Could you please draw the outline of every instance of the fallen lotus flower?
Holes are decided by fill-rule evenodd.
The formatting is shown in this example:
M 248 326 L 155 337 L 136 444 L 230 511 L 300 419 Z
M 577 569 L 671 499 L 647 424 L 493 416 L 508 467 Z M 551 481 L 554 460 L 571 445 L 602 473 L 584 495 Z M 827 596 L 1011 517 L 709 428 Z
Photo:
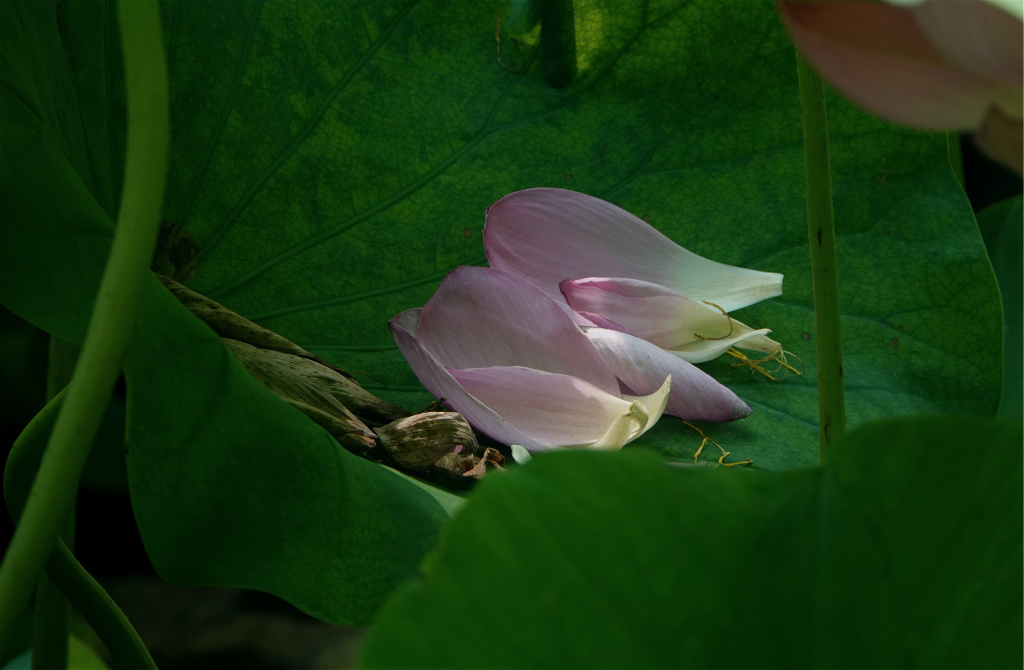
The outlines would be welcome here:
M 679 246 L 639 218 L 610 203 L 585 194 L 562 189 L 536 188 L 509 194 L 488 209 L 484 235 L 485 248 L 490 265 L 527 279 L 564 305 L 589 335 L 595 326 L 628 333 L 655 344 L 690 363 L 706 362 L 735 347 L 757 350 L 772 357 L 781 354 L 781 345 L 767 337 L 768 329 L 754 330 L 730 317 L 726 312 L 781 294 L 782 275 L 725 265 L 701 257 Z M 684 418 L 696 418 L 676 411 L 690 403 L 678 386 L 673 390 L 668 412 Z M 613 350 L 603 350 L 607 358 Z
M 549 188 L 534 188 L 513 193 L 499 200 L 488 209 L 483 236 L 486 255 L 491 267 L 523 277 L 561 304 L 566 304 L 558 287 L 563 280 L 597 277 L 629 278 L 663 286 L 696 301 L 713 303 L 729 312 L 781 294 L 782 275 L 726 265 L 702 257 L 683 248 L 637 217 L 613 204 L 580 192 Z
M 389 325 L 396 342 L 424 386 L 478 430 L 505 444 L 519 444 L 532 451 L 563 447 L 620 448 L 650 428 L 663 413 L 672 380 L 666 378 L 657 392 L 645 397 L 622 397 L 616 379 L 589 341 L 560 308 L 529 284 L 511 275 L 487 268 L 460 267 L 450 273 L 424 308 L 408 310 L 396 316 Z
M 589 278 L 563 281 L 560 285 L 561 292 L 572 309 L 597 325 L 636 336 L 662 348 L 690 363 L 699 363 L 711 360 L 734 346 L 774 354 L 781 350 L 781 344 L 767 337 L 768 329 L 754 330 L 707 303 L 699 303 L 661 285 L 632 279 L 606 278 Z
M 668 376 L 675 373 L 671 406 L 688 418 L 721 421 L 744 417 L 751 411 L 735 394 L 699 370 L 641 341 L 636 342 L 674 360 L 675 364 L 651 364 L 640 349 L 621 344 L 615 351 L 623 362 L 632 356 L 638 364 L 631 367 L 631 389 L 644 388 L 639 397 L 623 396 L 616 375 L 593 344 L 570 319 L 565 310 L 521 278 L 488 268 L 458 268 L 447 277 L 425 308 L 409 310 L 395 317 L 390 324 L 394 338 L 422 383 L 479 430 L 504 443 L 522 445 L 530 450 L 576 446 L 616 449 L 640 435 L 658 419 L 668 401 Z
M 593 344 L 562 308 L 536 288 L 518 277 L 490 268 L 460 267 L 450 273 L 423 309 L 410 309 L 396 316 L 389 324 L 398 346 L 425 387 L 482 432 L 503 443 L 521 445 L 530 451 L 578 447 L 615 450 L 640 436 L 660 418 L 668 401 L 672 379 L 665 375 L 647 396 L 622 395 L 618 380 Z M 716 383 L 708 397 L 732 415 L 744 404 L 728 389 Z
M 929 130 L 973 130 L 980 149 L 1020 173 L 1022 169 L 1022 52 L 1024 41 L 1020 2 L 1002 2 L 939 0 L 901 0 L 902 7 L 863 2 L 779 0 L 778 6 L 786 28 L 802 55 L 839 91 L 859 106 L 889 121 Z

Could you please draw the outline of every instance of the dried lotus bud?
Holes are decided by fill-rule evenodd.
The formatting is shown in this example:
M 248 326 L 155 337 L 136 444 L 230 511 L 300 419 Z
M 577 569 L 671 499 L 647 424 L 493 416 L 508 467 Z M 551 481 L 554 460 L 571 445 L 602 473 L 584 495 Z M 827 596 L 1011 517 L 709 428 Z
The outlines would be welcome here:
M 445 455 L 434 463 L 428 473 L 432 480 L 450 488 L 463 489 L 468 488 L 478 480 L 485 476 L 489 468 L 503 470 L 504 458 L 495 448 L 487 447 L 481 456 L 454 452 Z
M 260 326 L 204 296 L 167 277 L 157 274 L 157 276 L 177 299 L 221 337 L 239 341 L 258 348 L 282 352 L 313 360 L 320 361 L 316 356 L 296 345 L 280 335 Z
M 456 450 L 457 446 L 462 445 L 459 451 L 465 454 L 475 454 L 479 449 L 475 436 L 469 425 L 460 414 L 452 412 L 427 412 L 400 419 L 373 430 L 380 439 L 379 447 L 399 465 L 414 471 L 425 471 L 441 457 Z
M 288 376 L 303 380 L 305 385 L 333 398 L 342 405 L 364 419 L 378 423 L 383 423 L 409 415 L 402 408 L 389 404 L 366 391 L 359 384 L 342 373 L 311 360 L 290 354 L 268 349 L 262 349 L 226 338 L 222 338 L 238 359 L 246 365 L 246 358 L 258 357 Z
M 254 378 L 283 400 L 304 413 L 325 429 L 344 447 L 357 455 L 366 456 L 375 446 L 376 441 L 369 427 L 327 390 L 322 388 L 289 363 L 301 359 L 226 338 L 221 339 L 236 358 Z
M 277 333 L 264 328 L 202 295 L 195 292 L 169 278 L 158 274 L 159 278 L 173 295 L 196 316 L 224 339 L 236 341 L 267 352 L 264 356 L 276 358 L 276 364 L 292 368 L 293 372 L 326 391 L 349 409 L 370 421 L 382 423 L 409 415 L 404 409 L 381 400 L 364 389 L 352 375 L 300 347 Z

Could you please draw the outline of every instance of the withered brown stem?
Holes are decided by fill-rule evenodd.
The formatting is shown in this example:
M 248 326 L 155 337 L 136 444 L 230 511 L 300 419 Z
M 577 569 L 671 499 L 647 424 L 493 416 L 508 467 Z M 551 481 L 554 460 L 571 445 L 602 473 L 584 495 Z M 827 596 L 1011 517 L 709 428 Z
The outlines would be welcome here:
M 361 457 L 384 462 L 429 478 L 442 485 L 454 488 L 467 488 L 490 469 L 501 467 L 505 460 L 495 448 L 481 448 L 471 427 L 459 413 L 443 411 L 440 399 L 422 412 L 410 416 L 403 408 L 386 402 L 366 390 L 349 374 L 274 332 L 262 327 L 170 278 L 156 274 L 182 304 L 219 335 L 227 348 L 249 373 L 275 395 L 302 412 L 331 434 L 340 445 Z

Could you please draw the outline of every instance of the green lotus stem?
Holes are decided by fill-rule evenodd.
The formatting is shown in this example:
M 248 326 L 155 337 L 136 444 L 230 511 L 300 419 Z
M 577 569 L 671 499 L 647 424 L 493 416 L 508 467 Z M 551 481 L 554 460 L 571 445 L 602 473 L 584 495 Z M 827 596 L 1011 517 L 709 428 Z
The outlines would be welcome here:
M 55 551 L 51 553 L 46 566 L 46 577 L 85 618 L 111 654 L 114 668 L 145 669 L 156 667 L 148 651 L 127 618 L 106 592 L 77 561 L 62 540 L 58 540 Z M 64 400 L 62 392 L 49 402 L 32 420 L 15 442 L 8 458 L 4 472 L 3 495 L 12 517 L 16 522 L 22 513 L 32 477 L 42 459 L 48 435 L 52 430 Z M 54 665 L 46 665 L 54 660 L 54 650 L 39 648 L 33 639 L 33 667 L 66 667 L 66 645 L 63 660 Z M 34 631 L 34 637 L 56 637 L 56 631 L 48 625 L 44 631 Z M 64 646 L 68 642 L 65 629 Z
M 80 476 L 115 382 L 120 372 L 120 362 L 133 326 L 139 296 L 155 247 L 165 180 L 169 135 L 167 80 L 157 0 L 123 0 L 118 4 L 119 24 L 123 41 L 128 119 L 124 185 L 118 224 L 77 367 L 65 392 L 65 399 L 19 522 L 0 569 L 0 648 L 4 648 L 13 632 L 15 621 L 25 613 L 37 580 L 52 553 L 75 496 Z
M 553 88 L 560 89 L 568 85 L 575 74 L 577 57 L 574 19 L 573 0 L 548 0 L 543 10 L 544 14 L 542 19 L 540 40 L 542 52 L 542 69 L 545 83 Z
M 76 344 L 51 335 L 49 342 L 46 396 L 48 401 L 56 396 L 69 382 L 80 352 L 80 347 Z
M 47 574 L 95 631 L 112 656 L 112 667 L 116 670 L 156 670 L 157 667 L 148 650 L 126 616 L 109 595 L 75 558 L 63 541 L 59 540 L 46 566 Z
M 59 589 L 45 573 L 39 577 L 36 587 L 36 596 L 32 632 L 32 670 L 63 670 L 67 668 L 68 660 L 68 619 L 69 613 L 68 602 Z
M 35 606 L 32 629 L 32 667 L 41 669 L 54 670 L 67 668 L 68 659 L 68 620 L 70 613 L 67 600 L 48 575 L 44 574 L 39 577 L 36 589 Z M 46 396 L 48 401 L 53 399 L 68 383 L 72 375 L 79 349 L 78 345 L 50 335 Z M 62 534 L 65 541 L 72 542 L 74 537 L 74 508 L 71 509 Z
M 805 180 L 810 254 L 812 274 L 817 352 L 820 446 L 823 460 L 828 445 L 845 431 L 846 424 L 839 296 L 827 123 L 823 80 L 797 52 L 797 57 L 804 146 Z

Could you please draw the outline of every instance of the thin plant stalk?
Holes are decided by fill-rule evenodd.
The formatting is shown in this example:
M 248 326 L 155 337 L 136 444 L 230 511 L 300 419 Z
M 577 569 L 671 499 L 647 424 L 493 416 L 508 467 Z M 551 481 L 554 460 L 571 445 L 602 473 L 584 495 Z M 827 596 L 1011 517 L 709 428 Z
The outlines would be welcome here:
M 36 593 L 32 627 L 32 670 L 65 670 L 68 665 L 68 620 L 70 612 L 68 602 L 61 591 L 51 580 L 47 574 L 43 573 L 39 576 L 36 587 Z
M 26 610 L 41 571 L 49 559 L 74 499 L 83 468 L 120 369 L 121 359 L 131 333 L 140 294 L 156 241 L 166 173 L 169 133 L 167 80 L 157 0 L 122 0 L 118 4 L 119 24 L 123 42 L 127 105 L 127 144 L 123 193 L 116 231 L 78 363 L 65 393 L 66 398 L 50 438 L 38 472 L 0 570 L 0 648 L 4 648 L 17 620 Z
M 137 670 L 156 668 L 152 657 L 127 618 L 112 599 L 78 562 L 63 541 L 58 539 L 55 550 L 51 553 L 46 569 L 46 575 L 95 632 L 111 655 L 111 667 L 115 670 L 123 668 Z M 17 438 L 10 452 L 3 474 L 3 496 L 12 517 L 18 519 L 22 514 L 32 476 L 37 470 L 64 399 L 63 390 L 39 412 Z M 43 650 L 41 656 L 33 646 L 33 667 L 60 667 L 37 664 L 37 658 L 54 658 L 51 650 Z M 41 632 L 45 635 L 56 635 L 51 632 Z
M 68 622 L 70 611 L 67 600 L 46 573 L 40 575 L 36 590 L 32 630 L 32 669 L 63 670 L 68 665 Z M 46 397 L 49 402 L 69 383 L 80 348 L 75 344 L 51 335 L 49 345 Z M 75 512 L 73 504 L 60 536 L 68 546 L 73 547 L 75 522 Z
M 798 52 L 797 57 L 803 138 L 808 228 L 814 304 L 817 356 L 820 446 L 823 461 L 828 445 L 845 432 L 846 423 L 844 391 L 844 377 L 835 231 L 832 196 L 827 117 L 823 81 Z

